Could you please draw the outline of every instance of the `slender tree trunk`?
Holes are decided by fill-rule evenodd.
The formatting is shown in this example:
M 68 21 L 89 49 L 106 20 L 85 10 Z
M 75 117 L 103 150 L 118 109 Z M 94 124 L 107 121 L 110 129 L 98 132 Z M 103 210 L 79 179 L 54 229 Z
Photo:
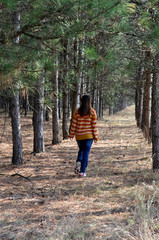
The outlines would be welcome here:
M 51 110 L 48 103 L 47 102 L 48 97 L 49 99 L 49 94 L 50 94 L 48 90 L 49 89 L 44 89 L 44 97 L 45 101 L 43 113 L 44 117 L 44 121 L 50 121 L 50 110 Z
M 121 110 L 122 110 L 126 109 L 127 105 L 127 97 L 123 95 L 121 98 Z
M 3 108 L 6 114 L 8 112 L 9 106 L 9 98 L 4 96 L 1 96 L 0 99 L 1 104 L 1 108 Z
M 143 102 L 144 102 L 143 106 L 142 123 L 142 130 L 145 138 L 148 139 L 149 139 L 150 135 L 149 136 L 150 128 L 150 116 L 151 112 L 149 111 L 150 109 L 150 95 L 151 79 L 151 73 L 149 69 L 147 69 L 145 75 L 145 77 L 144 90 Z
M 87 74 L 86 83 L 86 91 L 89 95 L 91 91 L 91 87 L 90 78 Z
M 58 70 L 59 72 L 58 65 L 58 56 L 56 59 L 56 74 L 54 78 L 53 76 L 53 103 L 52 120 L 52 129 L 53 135 L 52 144 L 59 144 L 60 142 L 60 133 L 59 122 L 58 101 L 58 80 L 59 74 Z
M 137 125 L 140 129 L 142 125 L 142 121 L 143 107 L 143 68 L 140 67 L 139 69 L 137 82 L 136 97 L 136 117 Z
M 143 92 L 142 83 L 139 90 L 139 115 L 138 118 L 139 116 L 137 123 L 137 125 L 140 129 L 142 125 L 142 121 L 143 107 Z
M 135 93 L 135 116 L 137 122 L 139 118 L 139 89 L 137 86 Z M 137 125 L 138 125 L 138 124 L 137 123 Z
M 95 108 L 97 115 L 98 119 L 99 117 L 99 96 L 98 83 L 97 86 L 97 91 L 95 92 L 97 92 L 95 104 Z
M 99 96 L 98 85 L 97 80 L 93 83 L 92 99 L 92 106 L 96 111 L 97 113 L 98 118 L 99 116 Z M 97 74 L 96 75 L 96 80 L 97 78 L 98 80 Z
M 114 113 L 113 107 L 111 106 L 109 106 L 109 116 L 113 115 Z
M 44 121 L 44 73 L 42 73 L 37 83 L 34 98 L 34 106 L 33 117 L 34 135 L 34 153 L 38 153 L 43 152 L 45 151 L 44 142 L 44 125 L 43 127 Z
M 59 74 L 58 81 L 58 92 L 63 93 L 63 72 L 65 68 L 64 62 L 63 59 L 63 52 L 61 52 L 60 56 L 59 54 L 58 72 L 59 70 L 58 76 Z M 61 99 L 59 95 L 58 102 L 58 108 L 59 120 L 63 119 L 62 118 L 63 110 L 63 99 L 62 97 Z
M 23 163 L 22 150 L 22 139 L 21 132 L 20 115 L 19 98 L 19 89 L 14 91 L 12 98 L 11 96 L 10 101 L 10 112 L 11 118 L 12 130 L 13 148 L 12 164 L 19 165 Z
M 84 71 L 82 71 L 82 75 L 81 88 L 81 96 L 85 95 L 83 94 L 88 94 L 89 92 L 87 90 L 87 82 L 85 81 L 87 81 L 86 77 L 86 73 L 84 73 Z M 84 70 L 87 71 L 86 68 L 86 59 L 84 57 L 84 53 L 83 55 L 84 60 L 83 58 L 83 62 L 82 66 L 83 64 L 83 69 L 86 69 Z
M 50 121 L 50 110 L 46 105 L 45 114 L 45 119 L 46 121 Z
M 63 135 L 63 139 L 68 139 L 68 124 L 69 112 L 69 108 L 68 104 L 69 106 L 68 97 L 68 92 L 69 92 L 67 79 L 68 71 L 68 52 L 67 54 L 68 48 L 68 40 L 64 39 L 63 42 L 63 57 L 64 62 L 63 77 L 63 118 L 62 127 Z
M 25 88 L 24 104 L 24 114 L 26 117 L 29 109 L 29 106 L 28 93 Z
M 80 85 L 80 94 L 79 92 L 80 96 L 78 97 L 80 97 L 85 94 L 86 94 L 86 86 L 84 73 L 85 65 L 84 67 L 85 63 L 84 51 L 85 39 L 81 40 L 80 43 L 79 53 L 80 59 L 80 71 L 79 75 L 81 87 Z
M 12 96 L 10 100 L 10 111 L 12 130 L 13 147 L 12 164 L 18 165 L 23 163 L 22 150 L 22 139 L 21 132 L 20 115 L 19 96 L 19 87 L 15 86 L 15 88 Z M 21 13 L 17 12 L 14 17 L 15 28 L 15 32 L 17 32 L 20 28 L 20 14 Z M 15 44 L 19 44 L 19 37 L 16 37 L 14 40 Z
M 153 165 L 153 169 L 159 169 L 159 55 L 158 53 L 155 57 L 154 62 L 154 68 L 153 79 L 152 96 L 152 153 Z
M 80 47 L 79 43 L 79 39 L 76 38 L 74 41 L 74 69 L 75 73 L 74 82 L 74 87 L 72 101 L 72 117 L 77 107 L 78 108 L 80 105 L 80 99 L 81 83 L 81 79 L 79 73 L 79 47 Z
M 95 100 L 96 92 L 95 83 L 93 83 L 93 87 L 91 100 L 92 100 L 91 104 L 94 109 L 95 107 Z
M 102 119 L 103 117 L 103 95 L 102 90 L 99 90 L 99 118 Z
M 69 117 L 68 110 L 69 112 L 68 103 L 68 93 L 67 89 L 64 89 L 63 94 L 63 120 L 62 125 L 63 135 L 63 139 L 68 139 L 68 115 Z
M 150 124 L 149 137 L 149 143 L 153 142 L 152 141 L 152 84 L 151 82 L 150 91 L 150 97 L 149 112 L 150 112 L 149 117 L 149 124 L 150 122 L 149 126 Z

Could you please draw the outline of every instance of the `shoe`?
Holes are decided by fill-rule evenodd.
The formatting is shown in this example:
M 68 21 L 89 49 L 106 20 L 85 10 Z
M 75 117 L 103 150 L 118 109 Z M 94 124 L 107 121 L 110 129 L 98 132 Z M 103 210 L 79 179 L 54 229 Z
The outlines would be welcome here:
M 86 173 L 80 173 L 80 177 L 86 177 Z
M 74 171 L 76 174 L 80 173 L 81 163 L 82 162 L 77 162 L 75 167 L 74 170 Z

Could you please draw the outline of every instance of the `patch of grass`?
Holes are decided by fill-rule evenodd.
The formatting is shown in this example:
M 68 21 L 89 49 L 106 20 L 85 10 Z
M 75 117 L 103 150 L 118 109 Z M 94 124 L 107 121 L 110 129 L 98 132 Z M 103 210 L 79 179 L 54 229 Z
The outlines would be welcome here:
M 93 231 L 90 231 L 92 227 L 88 224 L 84 224 L 79 221 L 77 216 L 71 216 L 60 219 L 55 225 L 50 225 L 50 222 L 46 223 L 48 224 L 45 229 L 35 228 L 27 228 L 27 227 L 22 231 L 18 231 L 17 233 L 18 228 L 17 227 L 19 226 L 13 226 L 12 231 L 8 231 L 8 233 L 2 234 L 0 234 L 0 238 L 2 239 L 19 240 L 87 240 L 93 240 L 95 235 Z
M 137 187 L 135 193 L 134 191 L 136 203 L 135 208 L 134 215 L 127 220 L 127 225 L 114 223 L 113 231 L 111 235 L 108 239 L 114 240 L 118 239 L 127 240 L 158 240 L 159 238 L 159 188 L 155 184 L 149 185 L 148 185 L 144 183 L 142 185 L 138 186 Z
M 45 240 L 49 239 L 49 235 L 45 234 L 44 233 L 42 230 L 37 229 L 33 228 L 33 229 L 26 230 L 24 234 L 22 234 L 24 235 L 16 239 L 24 240 Z M 17 238 L 13 238 L 15 239 Z
M 80 222 L 76 216 L 71 216 L 73 217 L 67 217 L 58 222 L 54 227 L 53 233 L 51 235 L 49 239 L 50 240 L 88 240 L 93 240 L 94 233 L 91 230 L 90 232 L 90 227 L 88 224 L 84 224 Z

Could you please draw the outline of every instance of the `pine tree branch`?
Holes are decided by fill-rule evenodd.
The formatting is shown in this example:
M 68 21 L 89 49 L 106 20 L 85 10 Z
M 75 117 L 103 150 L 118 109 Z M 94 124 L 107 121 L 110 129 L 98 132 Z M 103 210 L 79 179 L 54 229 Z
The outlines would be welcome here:
M 56 16 L 57 14 L 57 13 L 62 15 L 65 11 L 66 12 L 78 2 L 79 1 L 75 1 L 72 3 L 70 3 L 63 6 L 55 11 L 49 12 L 46 14 L 42 15 L 39 19 L 39 23 L 37 24 L 32 24 L 32 25 L 30 24 L 23 26 L 20 30 L 16 32 L 12 38 L 15 38 L 23 34 L 37 39 L 41 39 L 40 37 L 32 35 L 28 35 L 30 34 L 25 32 L 32 29 L 32 28 L 41 26 L 42 22 L 43 21 L 47 19 L 49 19 L 50 15 L 52 18 L 52 16 Z M 47 38 L 49 39 L 53 39 L 53 37 L 51 38 Z M 54 17 L 54 21 L 55 23 L 55 19 Z M 48 39 L 46 38 L 45 38 L 46 40 Z M 59 14 L 58 17 L 60 16 Z
M 122 2 L 120 1 L 118 1 L 118 2 L 114 4 L 114 5 L 107 9 L 105 9 L 100 12 L 89 20 L 88 22 L 81 31 L 84 31 L 93 20 L 97 18 L 103 14 L 107 12 L 113 8 L 117 6 Z
M 40 24 L 28 25 L 23 26 L 21 30 L 20 30 L 15 34 L 14 34 L 13 38 L 14 38 L 22 34 L 23 34 L 32 38 L 39 40 L 46 40 L 57 39 L 61 37 L 62 36 L 52 36 L 54 35 L 50 36 L 46 37 L 47 36 L 39 36 L 29 33 L 28 34 L 28 30 L 30 30 L 35 27 L 41 26 L 41 22 L 38 23 Z M 117 6 L 122 2 L 120 1 L 117 2 L 112 6 L 99 12 L 98 14 L 91 18 L 89 20 L 84 27 L 80 30 L 78 31 L 81 32 L 82 32 L 86 30 L 89 25 L 92 21 L 100 16 L 105 13 L 109 11 L 113 8 Z M 54 13 L 58 13 L 62 12 L 62 9 L 63 9 L 67 6 L 68 7 L 74 6 L 73 5 L 77 2 L 79 1 L 76 1 L 71 4 L 66 5 L 62 8 L 58 10 Z M 50 16 L 50 13 L 44 15 L 39 19 L 42 21 Z M 65 10 L 66 12 L 66 9 Z

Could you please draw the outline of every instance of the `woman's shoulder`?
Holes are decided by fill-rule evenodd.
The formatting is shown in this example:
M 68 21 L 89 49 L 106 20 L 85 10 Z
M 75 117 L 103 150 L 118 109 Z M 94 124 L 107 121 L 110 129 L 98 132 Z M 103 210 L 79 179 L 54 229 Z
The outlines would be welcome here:
M 95 108 L 94 110 L 91 106 L 91 115 L 96 115 L 96 113 Z
M 75 113 L 77 113 L 78 115 L 79 111 L 79 109 L 78 107 L 75 111 Z
M 74 113 L 74 115 L 79 115 L 79 110 L 78 112 L 79 108 L 77 108 Z

